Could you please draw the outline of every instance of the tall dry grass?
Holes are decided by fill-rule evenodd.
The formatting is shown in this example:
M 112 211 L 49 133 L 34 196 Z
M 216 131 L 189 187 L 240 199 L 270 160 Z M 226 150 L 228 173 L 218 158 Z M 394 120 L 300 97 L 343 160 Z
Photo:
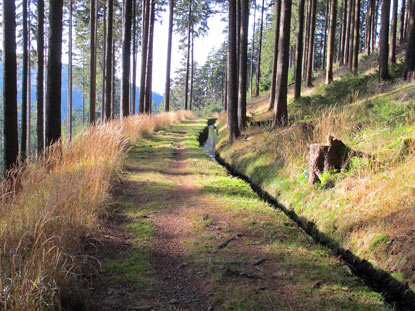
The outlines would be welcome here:
M 71 290 L 67 287 L 76 279 L 84 260 L 82 253 L 84 239 L 99 234 L 98 224 L 100 215 L 104 212 L 106 203 L 109 199 L 109 193 L 111 176 L 121 170 L 122 162 L 129 142 L 186 119 L 193 115 L 189 112 L 172 112 L 151 116 L 132 116 L 121 121 L 115 121 L 90 127 L 78 135 L 69 146 L 63 148 L 58 143 L 49 150 L 47 158 L 29 161 L 15 172 L 17 177 L 10 183 L 2 182 L 0 192 L 0 310 L 56 310 L 62 308 L 62 295 Z

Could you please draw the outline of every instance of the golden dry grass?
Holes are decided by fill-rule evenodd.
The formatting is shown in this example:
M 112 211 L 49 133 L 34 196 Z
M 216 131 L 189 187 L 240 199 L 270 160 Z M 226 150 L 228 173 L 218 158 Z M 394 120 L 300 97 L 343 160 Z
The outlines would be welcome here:
M 111 177 L 120 170 L 129 141 L 134 140 L 158 130 L 180 122 L 193 115 L 189 112 L 180 111 L 151 116 L 132 116 L 121 121 L 113 121 L 105 124 L 93 126 L 79 134 L 69 146 L 63 148 L 58 143 L 50 149 L 46 160 L 40 159 L 29 161 L 16 172 L 16 178 L 10 183 L 3 182 L 1 186 L 0 213 L 0 310 L 55 310 L 61 308 L 61 296 L 78 275 L 85 258 L 82 254 L 82 241 L 99 233 L 99 216 L 104 213 L 106 204 L 109 200 Z

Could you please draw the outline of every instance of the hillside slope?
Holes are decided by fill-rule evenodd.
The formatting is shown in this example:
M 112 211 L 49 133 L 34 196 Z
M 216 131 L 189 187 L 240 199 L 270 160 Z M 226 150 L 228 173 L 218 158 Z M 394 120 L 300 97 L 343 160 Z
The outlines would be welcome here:
M 350 74 L 345 68 L 337 68 L 334 82 L 328 86 L 323 84 L 323 74 L 318 75 L 314 81 L 315 87 L 310 89 L 303 87 L 303 97 L 294 103 L 291 97 L 289 107 L 290 127 L 271 130 L 272 113 L 268 111 L 268 94 L 263 94 L 258 98 L 253 98 L 248 110 L 250 125 L 237 142 L 231 146 L 227 140 L 226 120 L 223 116 L 219 121 L 220 142 L 217 149 L 220 156 L 250 178 L 286 206 L 301 216 L 316 223 L 317 227 L 337 244 L 351 250 L 356 254 L 390 273 L 399 280 L 408 282 L 413 289 L 415 285 L 415 233 L 414 229 L 415 219 L 415 83 L 400 80 L 402 64 L 391 67 L 393 81 L 379 83 L 375 68 L 377 55 L 360 57 L 359 75 Z M 321 176 L 321 184 L 308 185 L 309 169 L 309 144 L 324 144 L 329 135 L 335 136 L 360 155 L 351 157 L 348 166 L 340 171 L 325 172 Z

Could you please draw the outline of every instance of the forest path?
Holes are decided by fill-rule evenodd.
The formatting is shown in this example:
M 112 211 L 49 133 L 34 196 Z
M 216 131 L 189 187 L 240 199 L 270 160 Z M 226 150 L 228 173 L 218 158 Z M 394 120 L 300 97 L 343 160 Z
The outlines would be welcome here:
M 114 189 L 114 214 L 108 217 L 103 243 L 105 251 L 101 255 L 101 277 L 95 281 L 93 295 L 98 310 L 292 310 L 391 310 L 385 305 L 381 296 L 371 291 L 350 273 L 349 269 L 345 266 L 326 249 L 316 244 L 290 220 L 283 213 L 276 211 L 257 197 L 246 183 L 227 174 L 226 170 L 209 158 L 198 145 L 197 135 L 206 125 L 206 119 L 187 121 L 168 130 L 155 133 L 152 137 L 134 143 L 129 153 L 119 185 Z

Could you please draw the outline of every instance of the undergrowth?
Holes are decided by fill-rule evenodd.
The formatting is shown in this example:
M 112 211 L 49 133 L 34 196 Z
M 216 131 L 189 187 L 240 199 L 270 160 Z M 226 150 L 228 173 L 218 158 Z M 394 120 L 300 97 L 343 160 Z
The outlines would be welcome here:
M 132 116 L 121 121 L 113 121 L 103 124 L 92 126 L 78 135 L 70 145 L 58 143 L 48 150 L 46 158 L 41 158 L 29 160 L 12 174 L 16 177 L 10 182 L 4 181 L 1 185 L 0 208 L 0 303 L 2 310 L 56 310 L 65 307 L 64 303 L 74 298 L 67 296 L 80 291 L 79 278 L 82 266 L 90 260 L 84 251 L 86 241 L 90 238 L 99 235 L 99 218 L 105 214 L 111 185 L 111 178 L 120 171 L 129 143 L 142 137 L 151 135 L 153 132 L 180 122 L 192 116 L 190 112 L 172 112 L 151 116 Z M 77 304 L 85 306 L 88 301 L 81 301 Z

